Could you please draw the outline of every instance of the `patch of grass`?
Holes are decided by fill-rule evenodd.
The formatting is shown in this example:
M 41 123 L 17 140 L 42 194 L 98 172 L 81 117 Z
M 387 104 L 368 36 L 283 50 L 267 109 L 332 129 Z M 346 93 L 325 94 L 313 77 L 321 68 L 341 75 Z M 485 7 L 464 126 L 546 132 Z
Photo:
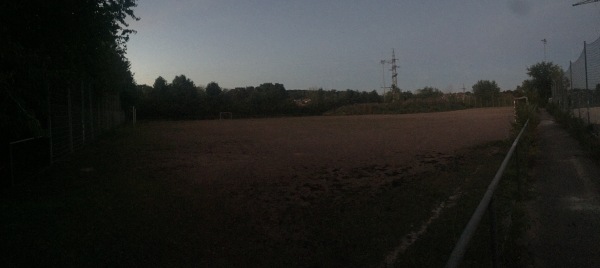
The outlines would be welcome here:
M 483 195 L 503 158 L 503 153 L 507 146 L 504 142 L 495 142 L 473 148 L 469 153 L 469 159 L 456 173 L 448 175 L 463 178 L 462 190 L 463 194 L 454 206 L 444 209 L 439 218 L 430 225 L 426 233 L 397 260 L 396 267 L 441 267 L 445 265 L 455 244 Z M 488 228 L 487 217 L 485 217 L 471 243 L 463 263 L 473 266 L 486 266 L 489 262 Z
M 489 183 L 494 176 L 512 144 L 512 138 L 510 142 L 492 143 L 471 150 L 469 154 L 475 157 L 464 166 L 460 167 L 460 172 L 451 175 L 466 178 L 463 187 L 464 194 L 453 207 L 447 209 L 440 215 L 439 219 L 429 226 L 428 232 L 411 247 L 406 252 L 394 266 L 399 267 L 440 267 L 445 265 L 449 256 L 476 207 L 479 203 Z M 494 195 L 494 205 L 496 216 L 498 257 L 502 266 L 511 267 L 526 267 L 532 263 L 523 238 L 529 226 L 529 219 L 526 212 L 525 203 L 530 196 L 530 178 L 527 172 L 535 152 L 536 128 L 539 123 L 539 117 L 535 107 L 526 107 L 518 111 L 519 118 L 513 125 L 513 140 L 526 122 L 530 118 L 529 126 L 524 133 L 512 159 L 504 174 Z M 462 262 L 461 267 L 481 267 L 490 266 L 492 261 L 490 225 L 490 214 L 488 209 L 471 241 Z M 486 155 L 485 151 L 492 148 L 496 149 L 496 153 Z
M 569 132 L 574 138 L 578 140 L 582 147 L 586 148 L 592 157 L 597 160 L 600 160 L 600 140 L 597 136 L 593 135 L 593 126 L 587 124 L 580 118 L 573 116 L 570 112 L 564 111 L 556 104 L 548 104 L 547 111 L 554 117 L 556 121 L 569 131 Z
M 525 130 L 512 160 L 513 164 L 509 166 L 505 175 L 508 179 L 503 180 L 500 186 L 498 195 L 502 197 L 505 209 L 502 215 L 503 227 L 501 250 L 501 260 L 503 265 L 507 267 L 529 267 L 533 262 L 526 247 L 525 235 L 530 226 L 530 220 L 527 213 L 526 204 L 532 197 L 531 186 L 533 179 L 530 174 L 530 169 L 534 164 L 537 151 L 537 127 L 540 122 L 539 112 L 536 106 L 527 106 L 520 106 L 517 113 L 518 116 L 517 121 L 513 125 L 513 136 L 516 136 L 523 126 L 526 121 L 529 120 L 529 126 Z
M 471 107 L 462 102 L 458 101 L 412 99 L 404 102 L 388 103 L 370 103 L 346 105 L 324 113 L 324 115 L 351 115 L 374 114 L 400 114 L 423 113 L 438 112 L 460 110 L 466 109 Z

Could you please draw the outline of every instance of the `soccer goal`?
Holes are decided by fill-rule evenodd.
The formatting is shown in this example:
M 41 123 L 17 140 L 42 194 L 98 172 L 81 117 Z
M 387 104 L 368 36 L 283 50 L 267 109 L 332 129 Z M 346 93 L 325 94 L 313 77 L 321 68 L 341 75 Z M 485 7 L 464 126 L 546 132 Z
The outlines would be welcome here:
M 230 112 L 220 112 L 219 117 L 220 120 L 228 119 L 232 119 L 232 113 Z
M 514 98 L 513 101 L 513 105 L 515 122 L 517 122 L 519 110 L 520 109 L 522 108 L 523 99 L 527 108 L 528 104 L 529 106 L 528 97 L 522 97 Z

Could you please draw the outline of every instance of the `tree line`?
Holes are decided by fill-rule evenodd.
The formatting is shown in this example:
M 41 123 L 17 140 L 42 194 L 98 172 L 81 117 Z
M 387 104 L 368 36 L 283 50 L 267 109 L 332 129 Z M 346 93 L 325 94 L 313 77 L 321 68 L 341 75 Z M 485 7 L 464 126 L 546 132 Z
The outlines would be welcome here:
M 177 75 L 170 83 L 161 76 L 157 77 L 152 86 L 146 85 L 139 85 L 131 90 L 124 91 L 122 97 L 123 103 L 136 107 L 138 118 L 143 119 L 205 119 L 218 118 L 221 112 L 231 112 L 236 117 L 256 117 L 310 115 L 322 115 L 343 107 L 369 103 L 385 106 L 382 110 L 390 112 L 433 111 L 504 105 L 512 99 L 512 91 L 501 93 L 496 81 L 482 80 L 473 85 L 473 92 L 468 92 L 462 95 L 455 93 L 444 93 L 435 87 L 426 87 L 415 90 L 415 94 L 410 91 L 389 91 L 384 97 L 374 90 L 369 92 L 348 89 L 344 90 L 326 90 L 319 88 L 304 90 L 299 89 L 287 90 L 283 84 L 275 83 L 263 83 L 258 86 L 238 87 L 231 89 L 221 88 L 217 82 L 211 82 L 204 86 L 198 86 L 190 79 L 184 75 Z M 405 106 L 414 107 L 407 110 Z
M 120 93 L 124 110 L 136 105 L 141 118 L 213 118 L 223 111 L 231 112 L 239 116 L 317 115 L 346 106 L 368 103 L 374 103 L 387 106 L 413 102 L 425 105 L 446 102 L 464 102 L 467 98 L 458 98 L 432 87 L 419 88 L 414 93 L 397 89 L 388 92 L 383 96 L 374 91 L 308 89 L 310 90 L 288 90 L 280 83 L 266 83 L 254 86 L 223 89 L 214 81 L 204 87 L 196 85 L 184 75 L 177 76 L 170 82 L 160 76 L 152 86 L 135 84 L 128 60 L 125 56 L 129 36 L 136 32 L 127 25 L 127 20 L 138 20 L 133 11 L 136 6 L 136 0 L 103 0 L 69 1 L 24 0 L 20 1 L 1 1 L 0 6 L 0 122 L 2 143 L 40 134 L 47 126 L 48 110 L 47 103 L 49 86 L 75 87 L 83 83 L 91 86 L 94 92 L 107 92 Z M 482 80 L 473 86 L 472 96 L 476 102 L 464 106 L 495 106 L 502 95 L 495 81 Z M 523 91 L 540 88 L 539 95 L 543 98 L 548 97 L 547 84 L 538 84 L 538 79 L 522 85 Z
M 198 86 L 190 79 L 183 75 L 178 75 L 169 83 L 161 76 L 157 77 L 152 86 L 146 85 L 139 85 L 132 90 L 124 91 L 122 97 L 125 103 L 136 107 L 139 118 L 150 119 L 204 119 L 217 118 L 220 112 L 231 112 L 236 117 L 263 117 L 287 115 L 317 115 L 344 105 L 370 102 L 374 103 L 381 102 L 381 98 L 376 91 L 364 92 L 349 89 L 344 91 L 316 89 L 308 90 L 287 90 L 283 84 L 277 83 L 263 83 L 258 86 L 238 87 L 231 89 L 221 88 L 217 82 L 210 82 L 204 87 Z

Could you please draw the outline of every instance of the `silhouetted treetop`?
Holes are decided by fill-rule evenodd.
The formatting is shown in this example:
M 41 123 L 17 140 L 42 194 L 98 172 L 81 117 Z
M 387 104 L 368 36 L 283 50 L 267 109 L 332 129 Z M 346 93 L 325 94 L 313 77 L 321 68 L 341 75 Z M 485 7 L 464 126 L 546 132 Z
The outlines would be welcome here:
M 21 0 L 19 1 L 0 1 L 0 82 L 3 86 L 0 92 L 0 102 L 5 107 L 18 107 L 18 109 L 8 108 L 0 111 L 0 118 L 10 118 L 0 122 L 0 125 L 15 128 L 20 124 L 17 120 L 9 121 L 23 114 L 35 114 L 37 119 L 47 117 L 46 92 L 50 86 L 63 87 L 89 86 L 94 92 L 116 94 L 126 90 L 134 91 L 135 85 L 129 62 L 125 56 L 126 42 L 135 31 L 128 26 L 128 20 L 138 20 L 133 11 L 137 0 Z
M 563 71 L 561 67 L 551 62 L 545 62 L 545 61 L 533 65 L 527 68 L 527 74 L 531 79 L 524 83 L 523 85 L 526 90 L 536 92 L 541 102 L 540 105 L 545 105 L 551 96 L 551 88 L 554 80 L 561 81 L 563 76 Z
M 213 81 L 214 82 L 211 82 L 207 85 L 205 90 L 207 95 L 210 97 L 214 97 L 219 95 L 222 91 L 221 87 L 217 83 Z

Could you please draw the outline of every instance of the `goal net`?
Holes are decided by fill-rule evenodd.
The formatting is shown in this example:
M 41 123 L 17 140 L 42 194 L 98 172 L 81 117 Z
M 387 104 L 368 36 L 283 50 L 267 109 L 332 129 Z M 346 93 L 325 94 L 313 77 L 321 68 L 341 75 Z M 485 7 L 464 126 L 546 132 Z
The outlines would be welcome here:
M 220 120 L 228 119 L 232 119 L 232 113 L 230 112 L 220 112 L 219 117 Z

